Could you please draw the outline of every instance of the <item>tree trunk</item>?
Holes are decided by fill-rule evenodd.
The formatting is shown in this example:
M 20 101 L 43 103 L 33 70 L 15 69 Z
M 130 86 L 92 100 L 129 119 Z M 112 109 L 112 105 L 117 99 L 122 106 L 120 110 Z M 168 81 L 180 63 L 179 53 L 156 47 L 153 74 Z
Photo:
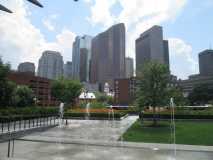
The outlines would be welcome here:
M 157 126 L 157 122 L 156 113 L 156 107 L 154 105 L 153 110 L 153 126 Z

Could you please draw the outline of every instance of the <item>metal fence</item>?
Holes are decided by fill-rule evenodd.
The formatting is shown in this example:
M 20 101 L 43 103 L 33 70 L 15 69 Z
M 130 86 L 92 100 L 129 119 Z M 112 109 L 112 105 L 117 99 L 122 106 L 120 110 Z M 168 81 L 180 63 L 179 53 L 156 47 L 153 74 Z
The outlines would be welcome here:
M 56 115 L 47 115 L 49 116 L 44 116 L 29 118 L 24 117 L 16 118 L 15 119 L 11 118 L 0 117 L 0 129 L 1 127 L 0 135 L 2 134 L 14 132 L 30 129 L 35 128 L 46 126 L 56 125 L 58 123 L 57 120 L 58 116 Z

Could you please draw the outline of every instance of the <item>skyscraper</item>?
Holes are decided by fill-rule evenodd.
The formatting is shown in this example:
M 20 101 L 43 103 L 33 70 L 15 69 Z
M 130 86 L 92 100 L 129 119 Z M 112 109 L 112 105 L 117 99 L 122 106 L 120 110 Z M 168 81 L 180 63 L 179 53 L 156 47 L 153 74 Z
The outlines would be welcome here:
M 26 72 L 30 73 L 35 74 L 35 67 L 34 63 L 28 62 L 23 62 L 25 63 L 20 63 L 18 66 L 18 71 L 21 72 Z
M 68 79 L 71 79 L 72 77 L 72 62 L 68 61 L 65 65 L 64 63 L 64 77 Z
M 213 75 L 213 50 L 206 50 L 200 53 L 199 54 L 199 65 L 200 75 L 205 76 Z
M 80 51 L 80 81 L 83 82 L 87 82 L 87 66 L 88 54 L 88 50 L 85 48 L 81 48 Z
M 164 40 L 163 39 L 163 30 L 161 26 L 153 26 L 153 27 L 141 34 L 139 38 L 136 41 L 136 71 L 140 69 L 144 64 L 147 61 L 153 61 L 151 60 L 157 61 L 161 63 L 165 64 L 169 66 L 169 54 L 168 41 Z
M 104 83 L 108 83 L 112 88 L 114 83 L 113 84 L 114 79 L 123 78 L 125 77 L 125 27 L 123 23 L 122 23 L 115 25 L 110 28 L 106 31 L 97 35 L 92 41 L 92 48 L 91 69 L 91 82 L 93 83 L 97 83 L 101 84 L 101 88 L 103 89 Z
M 126 60 L 125 64 L 126 62 L 126 78 L 130 78 L 134 76 L 134 63 L 132 58 L 128 57 L 124 60 Z
M 91 51 L 91 47 L 92 37 L 87 35 L 81 37 L 79 36 L 77 36 L 74 43 L 73 44 L 72 60 L 73 64 L 73 72 L 72 74 L 74 79 L 86 81 L 88 82 L 90 78 L 89 77 L 90 67 Z M 87 49 L 87 53 L 86 65 L 82 66 L 80 66 L 81 60 L 80 60 L 82 56 L 80 55 L 83 54 L 84 56 L 82 57 L 85 57 L 85 52 Z M 87 75 L 83 75 L 79 73 L 83 73 Z M 82 69 L 83 69 L 83 71 L 79 70 Z M 84 77 L 79 77 L 82 76 Z M 85 48 L 86 50 L 84 50 Z M 86 73 L 85 71 L 86 69 Z
M 59 52 L 53 51 L 47 51 L 43 52 L 42 56 L 39 60 L 38 72 L 38 76 L 47 78 L 52 79 L 56 79 L 62 76 L 63 76 L 63 58 Z

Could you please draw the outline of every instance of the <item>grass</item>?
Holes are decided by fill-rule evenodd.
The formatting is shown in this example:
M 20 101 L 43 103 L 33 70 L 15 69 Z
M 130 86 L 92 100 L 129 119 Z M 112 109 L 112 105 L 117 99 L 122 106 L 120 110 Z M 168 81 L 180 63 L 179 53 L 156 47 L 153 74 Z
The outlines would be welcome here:
M 213 146 L 213 122 L 195 122 L 183 121 L 179 121 L 177 122 L 176 123 L 176 143 L 179 144 L 198 145 Z M 170 122 L 159 122 L 160 125 L 157 127 L 151 127 L 151 122 L 146 121 L 143 126 L 141 125 L 139 121 L 136 121 L 127 131 L 123 136 L 125 142 L 126 141 L 137 142 L 152 143 L 164 143 L 168 144 L 172 142 L 170 124 Z

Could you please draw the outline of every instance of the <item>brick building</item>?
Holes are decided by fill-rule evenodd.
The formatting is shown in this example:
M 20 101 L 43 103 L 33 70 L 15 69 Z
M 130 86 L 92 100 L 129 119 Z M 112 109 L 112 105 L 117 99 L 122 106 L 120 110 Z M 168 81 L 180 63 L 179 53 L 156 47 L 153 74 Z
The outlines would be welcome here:
M 14 82 L 18 85 L 25 85 L 32 89 L 34 93 L 35 97 L 37 100 L 37 104 L 43 106 L 53 106 L 57 105 L 57 103 L 55 99 L 51 96 L 51 88 L 50 86 L 51 80 L 50 80 L 46 78 L 39 77 L 29 73 L 13 72 L 12 72 L 8 75 L 8 79 Z
M 114 90 L 115 94 L 114 98 L 115 104 L 120 105 L 128 105 L 133 103 L 135 99 L 136 89 L 136 78 L 129 78 L 127 79 L 115 79 L 114 84 Z

